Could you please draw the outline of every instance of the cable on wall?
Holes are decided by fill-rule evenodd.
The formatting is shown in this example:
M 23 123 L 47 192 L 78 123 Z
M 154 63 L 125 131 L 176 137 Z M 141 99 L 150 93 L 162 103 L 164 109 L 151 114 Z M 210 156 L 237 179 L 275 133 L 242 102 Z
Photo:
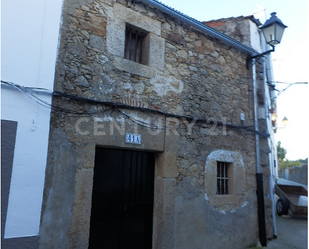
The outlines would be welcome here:
M 259 131 L 255 131 L 254 126 L 242 126 L 230 124 L 224 122 L 207 119 L 196 118 L 188 116 L 175 114 L 166 112 L 159 110 L 142 107 L 132 106 L 125 104 L 108 101 L 101 101 L 61 92 L 57 91 L 52 91 L 48 89 L 35 87 L 27 87 L 19 85 L 15 83 L 10 82 L 1 80 L 1 83 L 15 88 L 28 96 L 29 98 L 46 107 L 48 107 L 55 111 L 75 115 L 85 115 L 89 116 L 97 113 L 97 110 L 91 111 L 77 111 L 59 106 L 53 105 L 43 100 L 37 96 L 35 92 L 43 92 L 53 95 L 51 96 L 66 98 L 95 105 L 99 104 L 100 105 L 108 106 L 111 107 L 103 112 L 106 112 L 110 110 L 117 111 L 126 118 L 136 123 L 141 126 L 146 127 L 153 129 L 160 129 L 159 126 L 152 126 L 147 123 L 133 118 L 128 114 L 121 110 L 121 108 L 126 109 L 130 109 L 137 110 L 141 111 L 145 113 L 150 113 L 162 115 L 166 117 L 171 117 L 180 119 L 184 119 L 188 121 L 192 121 L 214 125 L 222 126 L 233 129 L 246 131 L 260 135 L 264 137 L 269 137 L 269 134 L 264 133 Z M 162 128 L 167 129 L 166 125 Z

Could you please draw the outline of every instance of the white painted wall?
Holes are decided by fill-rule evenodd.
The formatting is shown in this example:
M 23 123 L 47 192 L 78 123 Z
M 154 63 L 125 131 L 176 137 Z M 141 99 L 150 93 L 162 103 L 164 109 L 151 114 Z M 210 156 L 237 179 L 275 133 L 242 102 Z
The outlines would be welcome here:
M 249 20 L 250 28 L 250 44 L 256 51 L 260 53 L 262 52 L 261 43 L 260 34 L 259 30 L 257 26 L 254 22 L 250 21 Z
M 11 183 L 4 238 L 31 236 L 38 235 L 40 219 L 46 164 L 50 115 L 50 108 L 43 107 L 32 100 L 22 93 L 12 88 L 1 85 L 1 119 L 12 120 L 18 122 Z M 53 88 L 55 65 L 59 35 L 62 4 L 63 0 L 3 0 L 1 8 L 1 79 L 25 86 L 33 86 L 46 88 L 52 90 Z M 39 94 L 41 98 L 50 103 L 52 99 L 50 95 Z

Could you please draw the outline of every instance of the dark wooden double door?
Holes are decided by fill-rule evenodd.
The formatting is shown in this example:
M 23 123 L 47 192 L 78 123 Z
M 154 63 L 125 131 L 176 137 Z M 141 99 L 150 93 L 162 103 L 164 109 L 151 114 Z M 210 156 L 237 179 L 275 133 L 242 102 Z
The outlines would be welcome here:
M 96 150 L 94 173 L 90 230 L 89 248 L 97 248 L 120 249 L 124 248 L 131 249 L 147 249 L 152 247 L 153 202 L 154 190 L 154 153 L 112 149 L 98 148 Z

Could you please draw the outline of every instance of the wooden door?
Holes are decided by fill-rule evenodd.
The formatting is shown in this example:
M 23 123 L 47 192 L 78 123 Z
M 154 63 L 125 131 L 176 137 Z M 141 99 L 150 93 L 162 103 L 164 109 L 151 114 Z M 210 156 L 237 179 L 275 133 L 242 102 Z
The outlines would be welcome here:
M 111 249 L 115 248 L 120 249 L 124 248 L 131 249 L 146 249 L 152 247 L 152 231 L 153 209 L 154 183 L 154 154 L 149 152 L 143 152 L 111 149 L 97 148 L 95 160 L 93 189 L 90 228 L 89 248 L 106 248 Z

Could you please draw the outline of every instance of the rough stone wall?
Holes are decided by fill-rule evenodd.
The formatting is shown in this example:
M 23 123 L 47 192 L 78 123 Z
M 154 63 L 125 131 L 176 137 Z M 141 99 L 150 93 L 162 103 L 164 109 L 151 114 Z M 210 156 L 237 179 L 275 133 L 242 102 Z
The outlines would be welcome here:
M 308 165 L 303 165 L 305 166 L 298 166 L 291 168 L 288 169 L 288 180 L 303 184 L 308 185 Z M 286 178 L 285 175 L 285 170 L 280 169 L 278 173 L 278 177 L 281 178 Z
M 205 22 L 204 23 L 209 26 L 249 46 L 254 42 L 249 40 L 255 37 L 251 35 L 250 24 L 256 23 L 256 25 L 260 25 L 260 22 L 252 17 L 245 17 L 242 16 L 234 18 L 226 18 Z M 265 212 L 266 224 L 267 238 L 273 238 L 273 233 L 272 204 L 268 196 L 269 194 L 269 185 L 268 185 L 270 174 L 270 165 L 268 156 L 271 151 L 267 139 L 264 137 L 260 136 L 260 162 L 262 167 L 262 171 L 264 180 L 264 192 Z M 256 70 L 257 99 L 258 109 L 258 114 L 259 130 L 267 134 L 267 128 L 265 112 L 265 96 L 264 81 L 263 68 L 262 59 L 260 59 L 255 62 Z
M 216 20 L 203 22 L 207 25 L 219 31 L 248 46 L 250 46 L 250 28 L 248 18 L 246 18 L 242 16 L 234 18 L 235 17 L 228 18 L 224 18 Z
M 202 248 L 210 244 L 214 248 L 243 248 L 256 244 L 258 240 L 256 185 L 256 163 L 254 134 L 240 129 L 232 129 L 215 123 L 217 121 L 242 126 L 253 126 L 253 104 L 251 71 L 246 69 L 246 55 L 138 1 L 88 0 L 65 0 L 63 8 L 61 38 L 55 78 L 54 90 L 98 101 L 110 101 L 137 107 L 145 107 L 184 116 L 203 119 L 214 122 L 199 122 L 178 118 L 173 119 L 164 115 L 146 112 L 142 110 L 131 109 L 70 99 L 64 96 L 54 96 L 53 105 L 63 109 L 54 109 L 51 115 L 51 128 L 39 243 L 41 248 L 84 248 L 88 247 L 90 213 L 95 147 L 100 146 L 156 151 L 156 168 L 153 248 Z M 150 22 L 155 26 L 159 23 L 158 29 L 150 32 L 154 40 L 158 40 L 164 44 L 164 66 L 150 65 L 140 65 L 122 58 L 123 52 L 114 47 L 113 43 L 122 44 L 123 21 L 121 16 L 127 16 L 127 21 L 141 25 Z M 241 188 L 236 191 L 237 195 L 213 203 L 209 197 L 207 185 L 212 179 L 208 177 L 205 164 L 211 159 L 210 154 L 220 150 L 222 158 L 234 163 L 244 172 L 239 176 L 234 172 L 234 182 L 241 181 Z M 135 131 L 143 135 L 143 143 L 140 147 L 124 143 L 124 131 Z M 150 52 L 150 57 L 158 58 L 156 54 L 162 47 Z M 145 124 L 158 125 L 162 130 L 146 127 Z M 243 125 L 240 120 L 240 113 L 246 114 Z M 125 126 L 124 130 L 118 129 L 121 125 Z

